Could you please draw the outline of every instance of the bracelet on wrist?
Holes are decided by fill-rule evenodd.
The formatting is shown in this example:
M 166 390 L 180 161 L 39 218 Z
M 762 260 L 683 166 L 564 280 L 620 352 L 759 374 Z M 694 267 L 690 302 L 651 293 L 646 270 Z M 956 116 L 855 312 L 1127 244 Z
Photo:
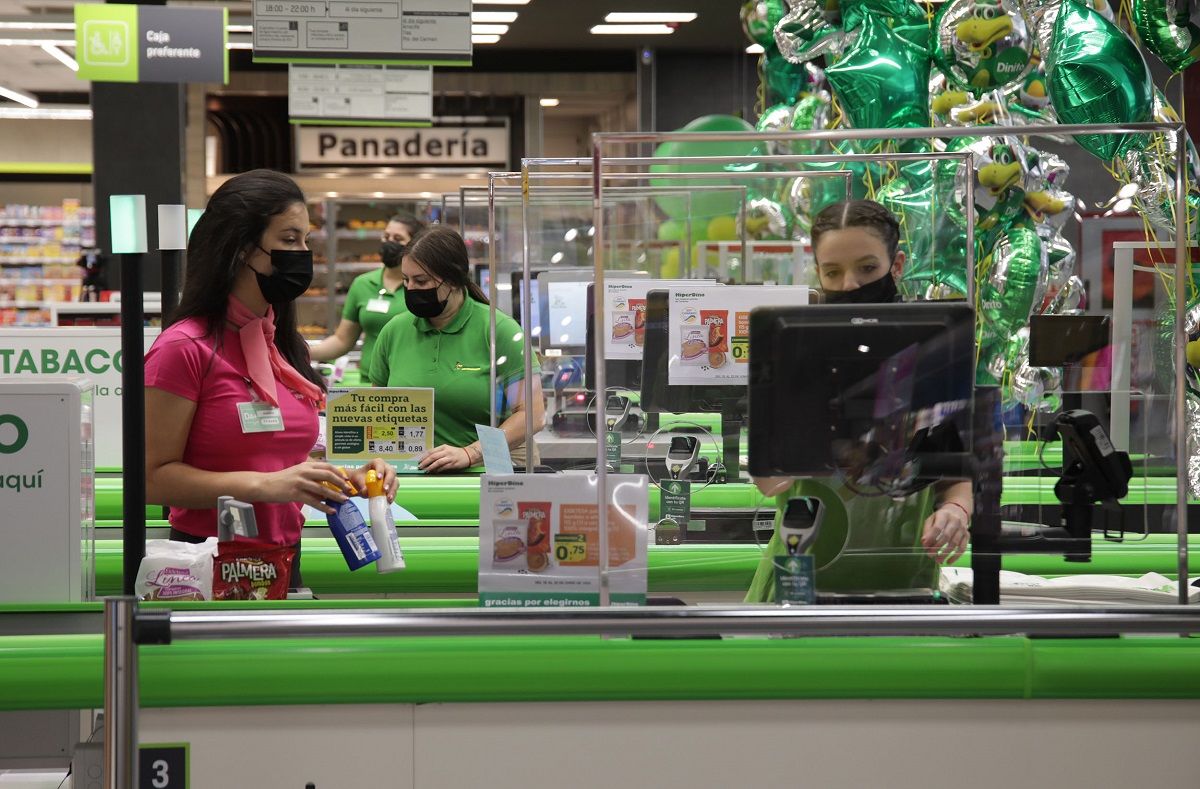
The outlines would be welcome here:
M 971 520 L 971 515 L 963 505 L 953 501 L 946 501 L 938 508 L 951 507 L 956 507 L 965 517 L 968 524 Z

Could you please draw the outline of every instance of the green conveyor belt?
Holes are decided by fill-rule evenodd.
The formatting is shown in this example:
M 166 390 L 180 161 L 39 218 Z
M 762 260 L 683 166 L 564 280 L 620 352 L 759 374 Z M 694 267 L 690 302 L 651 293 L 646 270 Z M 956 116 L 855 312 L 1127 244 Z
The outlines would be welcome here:
M 839 638 L 692 640 L 636 640 L 571 637 L 352 638 L 215 641 L 189 641 L 140 649 L 140 688 L 143 707 L 521 701 L 783 699 L 1200 698 L 1200 640 L 1176 638 L 1085 639 L 967 638 Z M 102 643 L 100 635 L 0 637 L 0 709 L 99 708 L 102 704 Z M 347 666 L 370 666 L 370 674 L 388 681 L 362 682 L 363 671 L 346 671 Z
M 369 566 L 351 573 L 332 538 L 309 539 L 304 541 L 302 567 L 305 584 L 317 594 L 473 594 L 477 591 L 478 539 L 473 537 L 402 537 L 407 570 L 382 575 Z M 734 596 L 747 589 L 761 553 L 758 546 L 751 544 L 687 544 L 678 546 L 652 546 L 648 553 L 648 585 L 650 593 L 727 592 Z M 1004 569 L 1041 576 L 1088 574 L 1139 576 L 1152 571 L 1174 578 L 1179 565 L 1173 535 L 1152 535 L 1143 542 L 1119 544 L 1096 540 L 1091 563 L 1066 562 L 1061 556 L 1017 555 L 1004 557 Z M 96 567 L 98 596 L 119 594 L 122 580 L 122 552 L 119 540 L 98 540 Z M 1189 573 L 1200 574 L 1200 534 L 1189 539 Z M 956 566 L 970 567 L 969 552 Z

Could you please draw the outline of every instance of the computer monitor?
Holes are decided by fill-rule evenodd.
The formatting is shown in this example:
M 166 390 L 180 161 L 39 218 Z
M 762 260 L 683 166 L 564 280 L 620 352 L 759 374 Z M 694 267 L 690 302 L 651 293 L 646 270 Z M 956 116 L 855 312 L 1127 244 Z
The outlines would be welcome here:
M 490 268 L 488 264 L 474 264 L 474 276 L 476 283 L 486 295 L 489 293 L 490 283 Z
M 749 398 L 749 470 L 755 476 L 840 476 L 847 481 L 874 490 L 918 482 L 929 475 L 957 477 L 956 466 L 970 449 L 970 417 L 975 365 L 973 309 L 964 302 L 933 302 L 874 305 L 814 305 L 801 308 L 769 307 L 754 310 L 750 318 L 751 347 Z
M 583 355 L 587 344 L 587 312 L 590 301 L 588 295 L 594 276 L 594 269 L 579 267 L 542 272 L 537 278 L 537 287 L 541 332 L 538 336 L 540 352 L 548 356 L 568 356 Z M 643 280 L 649 277 L 648 271 L 612 271 L 604 273 L 607 280 Z
M 542 268 L 530 269 L 531 288 L 530 297 L 531 314 L 534 318 L 531 322 L 531 335 L 535 342 L 541 333 L 539 291 L 536 281 L 537 277 L 547 269 Z M 518 323 L 522 323 L 522 310 L 524 302 L 524 279 L 522 270 L 510 272 L 511 302 L 511 309 L 513 317 Z

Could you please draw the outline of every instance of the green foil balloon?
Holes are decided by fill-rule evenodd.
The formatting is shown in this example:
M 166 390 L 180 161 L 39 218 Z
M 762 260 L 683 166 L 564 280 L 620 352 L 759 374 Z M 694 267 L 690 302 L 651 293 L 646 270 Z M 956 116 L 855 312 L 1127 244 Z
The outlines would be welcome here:
M 809 76 L 803 65 L 790 62 L 776 50 L 768 49 L 766 53 L 760 60 L 760 67 L 762 71 L 762 80 L 766 87 L 768 105 L 786 104 L 791 105 L 797 102 L 807 87 Z
M 796 104 L 791 117 L 790 130 L 795 131 L 822 130 L 827 127 L 830 101 L 826 92 L 817 92 L 804 97 Z M 829 149 L 829 142 L 813 140 L 798 140 L 791 143 L 791 152 L 800 155 L 813 155 Z
M 931 31 L 925 11 L 912 0 L 841 0 L 840 6 L 842 29 L 847 33 L 856 30 L 866 17 L 873 16 L 886 19 L 889 27 L 902 39 L 910 44 L 919 52 L 930 52 L 930 43 Z
M 874 16 L 866 16 L 861 26 L 859 34 L 837 62 L 826 69 L 826 76 L 836 92 L 853 128 L 890 128 L 923 127 L 928 126 L 928 82 L 930 63 L 928 56 L 917 52 L 890 29 L 884 21 Z
M 1044 297 L 1047 272 L 1046 255 L 1041 241 L 1034 228 L 1021 224 L 1015 224 L 1002 235 L 988 255 L 979 261 L 977 281 L 981 308 L 979 315 L 986 340 L 996 340 L 1012 334 L 1026 322 L 1033 307 Z
M 1133 0 L 1132 17 L 1139 36 L 1148 49 L 1174 71 L 1181 71 L 1200 59 L 1200 28 L 1191 21 L 1188 14 L 1190 3 L 1173 0 Z
M 768 49 L 774 46 L 774 34 L 775 28 L 787 12 L 787 7 L 784 0 L 750 0 L 742 5 L 740 12 L 740 18 L 743 30 L 748 39 Z
M 1137 47 L 1127 35 L 1097 12 L 1073 0 L 1063 0 L 1055 19 L 1053 40 L 1046 60 L 1051 100 L 1061 124 L 1120 124 L 1150 121 L 1153 110 L 1153 83 L 1146 63 Z M 1137 143 L 1138 135 L 1103 134 L 1099 135 L 1076 135 L 1075 140 L 1083 148 L 1108 163 Z
M 748 156 L 763 156 L 764 148 L 761 142 L 750 139 L 734 141 L 670 141 L 660 144 L 653 153 L 657 157 Z M 739 208 L 740 198 L 737 190 L 709 191 L 695 190 L 690 200 L 692 221 L 703 227 L 715 216 L 736 214 Z M 693 172 L 755 172 L 761 169 L 761 163 L 722 164 L 697 162 L 655 164 L 650 166 L 651 173 L 668 176 L 672 173 Z M 753 131 L 753 127 L 744 120 L 733 116 L 711 115 L 695 119 L 678 131 L 687 132 L 740 132 Z M 690 179 L 663 177 L 651 178 L 651 185 L 691 190 L 693 186 L 713 185 L 735 185 L 744 182 L 716 176 L 711 179 Z M 673 195 L 655 196 L 656 204 L 669 218 L 682 220 L 687 217 L 689 204 L 686 197 Z

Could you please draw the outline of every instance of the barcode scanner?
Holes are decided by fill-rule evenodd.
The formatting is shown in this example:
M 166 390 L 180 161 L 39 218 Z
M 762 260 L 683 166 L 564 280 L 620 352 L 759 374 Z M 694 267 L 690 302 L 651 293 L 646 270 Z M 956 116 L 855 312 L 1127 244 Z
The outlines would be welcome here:
M 609 395 L 606 400 L 605 415 L 606 430 L 613 432 L 619 432 L 630 417 L 631 401 L 629 397 L 618 395 Z
M 780 535 L 787 556 L 797 556 L 805 554 L 818 536 L 823 516 L 823 509 L 819 500 L 810 498 L 794 498 L 787 501 L 780 527 Z
M 673 436 L 666 457 L 667 470 L 670 478 L 677 480 L 685 478 L 696 465 L 699 454 L 699 440 L 694 436 Z

